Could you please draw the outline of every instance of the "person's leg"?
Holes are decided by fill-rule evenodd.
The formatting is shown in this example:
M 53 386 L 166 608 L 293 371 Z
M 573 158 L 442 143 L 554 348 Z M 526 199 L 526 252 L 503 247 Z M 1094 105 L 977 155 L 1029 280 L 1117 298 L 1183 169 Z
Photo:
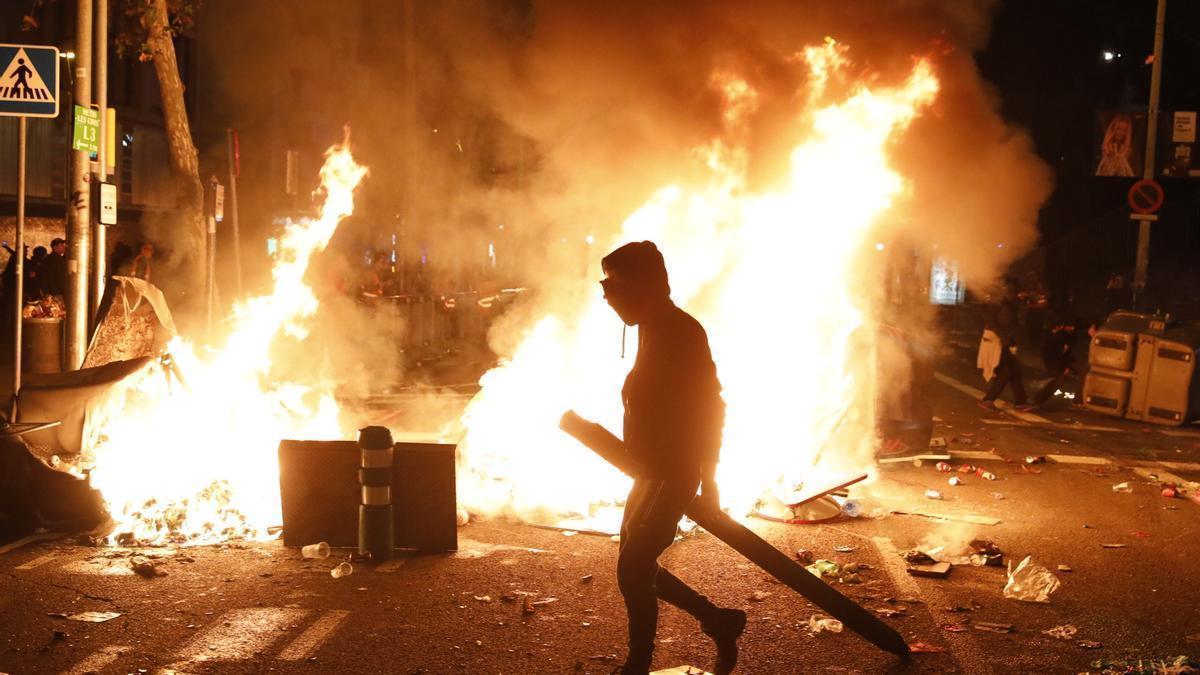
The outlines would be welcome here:
M 1038 392 L 1031 400 L 1032 406 L 1039 406 L 1045 403 L 1059 390 L 1066 380 L 1070 365 L 1061 361 L 1050 361 L 1046 363 L 1047 373 L 1051 375 L 1050 379 Z
M 657 583 L 661 570 L 656 559 L 673 542 L 679 520 L 696 493 L 699 481 L 670 481 L 641 479 L 636 481 L 627 501 L 623 518 L 617 574 L 619 588 L 625 602 L 629 621 L 629 652 L 626 662 L 627 672 L 638 672 L 650 666 L 657 621 L 659 589 Z M 668 574 L 664 579 L 669 602 L 679 601 L 697 608 L 703 606 L 696 599 L 699 595 Z
M 999 396 L 1007 384 L 1010 377 L 1009 362 L 1012 356 L 1006 349 L 1002 349 L 1001 356 L 999 362 L 996 367 L 994 374 L 987 391 L 982 401 L 984 403 L 993 403 Z
M 1009 378 L 1011 383 L 1013 394 L 1013 404 L 1017 406 L 1023 406 L 1026 402 L 1026 394 L 1023 383 L 1023 374 L 1020 362 L 1016 355 L 1008 353 L 1009 365 Z

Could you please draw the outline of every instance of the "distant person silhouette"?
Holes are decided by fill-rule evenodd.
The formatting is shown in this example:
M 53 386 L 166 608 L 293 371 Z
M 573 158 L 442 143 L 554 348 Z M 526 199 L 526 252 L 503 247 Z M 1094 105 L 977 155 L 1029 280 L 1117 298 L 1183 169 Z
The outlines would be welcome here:
M 25 59 L 18 59 L 18 67 L 14 70 L 14 74 L 16 81 L 11 90 L 15 93 L 17 89 L 24 87 L 24 98 L 34 98 L 33 90 L 26 78 L 34 72 L 25 64 Z
M 720 508 L 715 478 L 725 414 L 720 385 L 704 328 L 692 317 L 672 303 L 663 256 L 651 241 L 624 244 L 602 260 L 604 298 L 626 325 L 639 327 L 637 357 L 623 387 L 625 446 L 639 468 L 624 508 L 617 571 L 618 585 L 627 609 L 629 625 L 629 650 L 626 662 L 615 671 L 627 675 L 648 673 L 652 658 L 660 598 L 695 616 L 718 647 L 716 674 L 731 673 L 737 662 L 737 641 L 746 626 L 746 613 L 740 610 L 720 608 L 657 564 L 659 556 L 673 543 L 681 516 L 697 496 L 712 508 Z

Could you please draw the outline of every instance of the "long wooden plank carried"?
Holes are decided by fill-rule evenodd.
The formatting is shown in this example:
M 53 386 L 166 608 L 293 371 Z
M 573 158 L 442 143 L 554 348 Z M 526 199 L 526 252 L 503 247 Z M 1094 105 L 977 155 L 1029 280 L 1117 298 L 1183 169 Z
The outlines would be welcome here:
M 694 503 L 685 514 L 706 530 L 854 631 L 883 650 L 906 657 L 910 652 L 908 645 L 898 633 L 864 608 L 846 597 L 798 564 L 789 557 L 723 512 Z M 569 410 L 560 420 L 560 428 L 626 474 L 636 474 L 636 467 L 626 452 L 622 441 L 600 425 L 584 419 Z

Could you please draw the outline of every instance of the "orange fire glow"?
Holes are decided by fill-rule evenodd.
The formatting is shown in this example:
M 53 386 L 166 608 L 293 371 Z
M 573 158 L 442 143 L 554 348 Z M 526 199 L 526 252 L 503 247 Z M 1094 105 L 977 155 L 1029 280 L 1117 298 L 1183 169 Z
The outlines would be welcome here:
M 869 362 L 873 337 L 855 333 L 869 317 L 863 281 L 871 272 L 872 230 L 906 188 L 905 179 L 888 165 L 888 146 L 936 95 L 939 85 L 928 62 L 918 61 L 901 87 L 853 87 L 846 99 L 821 106 L 827 84 L 843 73 L 849 61 L 844 47 L 831 40 L 804 51 L 797 61 L 810 68 L 809 109 L 797 113 L 798 142 L 790 154 L 790 171 L 781 187 L 756 192 L 747 188 L 745 154 L 736 142 L 742 120 L 754 111 L 758 95 L 745 80 L 724 72 L 712 81 L 724 97 L 726 134 L 700 152 L 712 171 L 711 185 L 703 189 L 664 186 L 624 222 L 618 234 L 595 249 L 591 278 L 599 279 L 598 258 L 626 241 L 653 240 L 665 253 L 675 302 L 696 316 L 708 331 L 728 407 L 719 477 L 724 505 L 744 514 L 771 486 L 794 484 L 818 468 L 862 470 L 873 466 L 874 443 L 872 369 L 852 368 L 854 360 Z M 574 305 L 549 314 L 532 326 L 511 358 L 484 376 L 482 392 L 470 403 L 463 420 L 467 433 L 461 448 L 460 494 L 471 510 L 487 514 L 508 510 L 588 513 L 590 506 L 623 498 L 628 480 L 556 430 L 557 416 L 570 407 L 618 432 L 621 427 L 620 387 L 634 355 L 620 359 L 620 326 L 595 285 L 577 290 Z
M 598 279 L 600 255 L 625 241 L 651 239 L 665 252 L 675 300 L 706 326 L 729 407 L 719 477 L 725 504 L 743 513 L 772 485 L 793 483 L 817 467 L 860 470 L 874 464 L 873 381 L 870 370 L 852 367 L 864 352 L 851 352 L 852 335 L 870 318 L 862 277 L 870 270 L 874 229 L 907 185 L 888 162 L 888 146 L 936 95 L 939 85 L 928 62 L 918 60 L 906 81 L 895 87 L 852 86 L 843 100 L 826 101 L 826 84 L 846 75 L 847 49 L 831 40 L 803 51 L 794 62 L 811 73 L 807 106 L 797 112 L 788 175 L 769 189 L 751 190 L 746 179 L 746 154 L 739 142 L 739 128 L 758 106 L 758 92 L 735 73 L 718 73 L 712 84 L 725 97 L 725 134 L 697 152 L 713 173 L 706 188 L 666 185 L 626 219 L 618 234 L 593 246 L 591 277 Z M 171 379 L 157 364 L 123 384 L 102 424 L 103 436 L 90 453 L 92 483 L 101 490 L 115 518 L 142 541 L 162 541 L 181 531 L 190 542 L 212 542 L 236 536 L 263 536 L 280 518 L 276 447 L 281 438 L 344 438 L 331 382 L 327 388 L 271 381 L 269 348 L 280 335 L 302 335 L 318 301 L 302 280 L 311 256 L 324 248 L 340 221 L 353 210 L 353 191 L 366 173 L 345 147 L 334 147 L 321 173 L 326 196 L 319 218 L 296 223 L 282 237 L 272 292 L 239 304 L 228 321 L 230 334 L 222 348 L 203 352 L 182 339 L 170 345 L 187 385 Z M 621 429 L 620 387 L 633 359 L 636 340 L 621 360 L 621 328 L 594 283 L 573 290 L 573 304 L 549 312 L 528 327 L 514 353 L 486 375 L 461 420 L 465 433 L 459 456 L 459 499 L 475 514 L 587 512 L 593 505 L 621 499 L 628 480 L 557 430 L 558 418 L 568 407 L 617 431 Z
M 175 379 L 157 362 L 123 383 L 109 403 L 98 444 L 90 451 L 91 483 L 101 491 L 122 532 L 129 532 L 145 543 L 182 538 L 197 544 L 239 536 L 262 537 L 269 526 L 280 524 L 279 473 L 275 450 L 282 438 L 334 439 L 343 437 L 331 385 L 327 389 L 269 380 L 270 348 L 279 335 L 303 336 L 306 319 L 317 311 L 318 301 L 303 279 L 312 255 L 324 248 L 341 220 L 353 212 L 353 191 L 368 171 L 355 163 L 347 146 L 337 146 L 329 150 L 321 175 L 324 198 L 319 217 L 290 224 L 281 239 L 271 293 L 239 303 L 228 320 L 229 336 L 222 347 L 201 352 L 191 343 L 177 337 L 168 347 L 183 380 Z

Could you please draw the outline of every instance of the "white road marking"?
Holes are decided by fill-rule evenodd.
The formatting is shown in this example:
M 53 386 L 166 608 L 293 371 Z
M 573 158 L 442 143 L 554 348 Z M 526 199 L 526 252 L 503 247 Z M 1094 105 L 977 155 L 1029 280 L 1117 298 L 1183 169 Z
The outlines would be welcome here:
M 1004 457 L 992 452 L 984 451 L 977 451 L 955 450 L 950 453 L 953 458 L 960 458 L 978 460 L 990 460 L 1005 461 Z
M 1115 427 L 1096 425 L 1068 423 L 1057 423 L 1051 422 L 1048 426 L 1066 430 L 1113 433 L 1124 431 Z M 986 424 L 997 425 L 1026 427 L 1033 426 L 1033 424 L 1019 420 L 1009 419 L 1003 419 L 983 418 L 981 421 Z
M 311 610 L 283 608 L 248 608 L 228 611 L 211 624 L 209 628 L 194 637 L 177 652 L 176 656 L 182 663 L 172 664 L 172 668 L 182 667 L 189 662 L 200 662 L 216 660 L 231 661 L 250 659 L 257 652 L 264 652 L 285 635 L 284 630 L 290 625 L 297 623 L 309 614 Z
M 1161 461 L 1160 464 L 1170 469 L 1178 471 L 1200 471 L 1200 463 L 1179 462 Z
M 872 537 L 873 541 L 883 562 L 883 568 L 897 589 L 899 597 L 923 598 L 925 607 L 932 616 L 935 626 L 958 622 L 957 618 L 952 617 L 942 609 L 953 604 L 937 586 L 936 582 L 925 584 L 923 589 L 916 579 L 908 574 L 899 552 L 888 537 Z M 943 634 L 937 639 L 925 638 L 926 642 L 938 642 L 950 644 L 955 658 L 963 665 L 966 672 L 990 673 L 993 659 L 985 659 L 970 632 L 957 634 Z
M 960 382 L 940 372 L 935 372 L 934 377 L 939 381 L 977 400 L 981 400 L 985 394 L 983 391 Z M 1050 420 L 1030 412 L 1018 411 L 1004 401 L 996 401 L 997 407 L 1011 415 L 1025 421 L 1041 424 L 1053 424 Z
M 129 651 L 131 647 L 120 645 L 111 645 L 102 648 L 84 659 L 65 672 L 66 675 L 82 675 L 86 673 L 94 673 L 102 671 L 114 662 L 122 655 Z
M 1148 480 L 1154 480 L 1161 483 L 1169 483 L 1181 486 L 1187 486 L 1194 483 L 1172 473 L 1158 469 L 1142 467 L 1135 467 L 1134 472 Z
M 1070 464 L 1101 465 L 1106 465 L 1114 463 L 1111 459 L 1101 457 L 1089 456 L 1069 455 L 1047 454 L 1046 457 L 1057 463 Z
M 0 555 L 10 552 L 28 544 L 41 541 L 59 538 L 66 536 L 64 533 L 57 533 L 51 532 L 49 533 L 42 533 L 30 535 L 4 545 L 0 547 Z
M 33 569 L 51 561 L 58 556 L 58 552 L 51 552 L 43 555 L 15 567 L 14 570 L 26 570 Z
M 298 661 L 304 660 L 312 656 L 349 616 L 351 612 L 344 610 L 330 610 L 324 614 L 297 637 L 280 653 L 279 659 L 283 660 Z
M 1175 437 L 1185 437 L 1189 438 L 1196 437 L 1200 437 L 1200 431 L 1195 431 L 1176 429 L 1157 429 L 1158 432 L 1165 435 Z
M 86 559 L 70 561 L 61 568 L 61 572 L 76 574 L 98 576 L 132 576 L 134 572 L 130 566 L 128 559 L 114 559 L 98 557 Z

